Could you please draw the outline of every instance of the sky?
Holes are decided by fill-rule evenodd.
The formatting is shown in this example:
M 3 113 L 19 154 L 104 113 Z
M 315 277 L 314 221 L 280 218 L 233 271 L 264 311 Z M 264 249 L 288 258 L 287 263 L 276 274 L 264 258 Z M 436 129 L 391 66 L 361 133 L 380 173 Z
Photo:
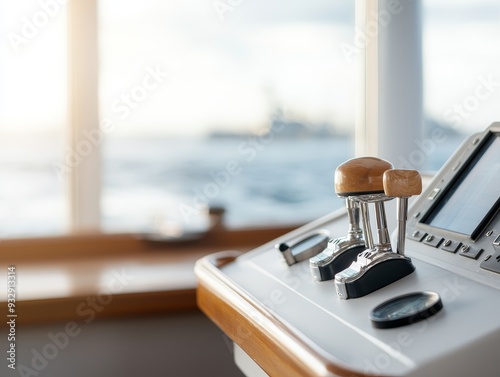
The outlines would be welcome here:
M 101 0 L 99 4 L 100 91 L 99 96 L 101 118 L 109 118 L 118 124 L 116 135 L 142 135 L 195 136 L 215 130 L 253 132 L 266 127 L 276 108 L 286 108 L 288 117 L 314 124 L 329 124 L 342 129 L 350 129 L 354 122 L 355 81 L 356 69 L 354 62 L 347 60 L 340 49 L 341 43 L 352 43 L 354 33 L 353 4 L 351 0 L 336 1 L 318 0 L 307 2 L 249 0 L 218 2 L 234 5 L 216 10 L 213 1 L 197 0 L 179 2 L 156 0 L 129 1 Z M 424 1 L 424 75 L 426 112 L 439 121 L 448 121 L 458 128 L 468 131 L 482 130 L 494 120 L 500 120 L 500 89 L 495 83 L 500 81 L 500 46 L 497 41 L 500 34 L 500 7 L 495 1 Z M 50 10 L 46 20 L 16 51 L 12 41 L 13 35 L 21 36 L 27 20 L 43 22 L 41 1 L 26 0 L 22 2 L 0 1 L 0 132 L 19 133 L 61 129 L 65 123 L 66 91 L 66 26 L 65 5 Z M 483 85 L 481 99 L 474 99 L 477 87 Z

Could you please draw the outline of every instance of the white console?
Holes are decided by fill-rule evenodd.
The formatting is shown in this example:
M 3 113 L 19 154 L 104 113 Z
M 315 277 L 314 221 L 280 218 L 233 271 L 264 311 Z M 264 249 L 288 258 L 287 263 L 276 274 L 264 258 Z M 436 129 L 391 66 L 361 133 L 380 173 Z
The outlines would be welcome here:
M 201 309 L 237 343 L 238 352 L 247 363 L 253 360 L 269 376 L 287 376 L 499 376 L 500 372 L 496 358 L 500 343 L 500 123 L 495 123 L 484 132 L 469 138 L 435 176 L 420 195 L 410 203 L 404 253 L 415 267 L 414 271 L 360 297 L 338 297 L 338 274 L 321 280 L 308 259 L 289 264 L 276 246 L 284 243 L 290 247 L 317 233 L 334 239 L 346 236 L 350 219 L 345 208 L 245 254 L 223 252 L 198 261 L 196 271 L 200 284 L 198 298 Z M 412 292 L 432 292 L 440 296 L 442 308 L 398 327 L 378 328 L 370 318 L 371 311 L 381 303 Z M 393 252 L 398 241 L 396 201 L 392 199 L 385 207 Z M 394 311 L 394 316 L 401 315 L 401 308 Z M 371 213 L 372 224 L 379 220 Z M 403 309 L 411 312 L 411 306 Z

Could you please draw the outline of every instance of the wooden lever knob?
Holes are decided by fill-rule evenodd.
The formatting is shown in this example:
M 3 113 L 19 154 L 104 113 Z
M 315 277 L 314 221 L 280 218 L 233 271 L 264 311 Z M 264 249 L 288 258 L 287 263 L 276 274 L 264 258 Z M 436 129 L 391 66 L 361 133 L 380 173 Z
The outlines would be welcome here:
M 364 157 L 351 159 L 338 166 L 335 172 L 335 192 L 340 196 L 352 196 L 384 192 L 383 179 L 383 175 L 386 170 L 393 168 L 392 164 L 387 161 L 373 157 Z
M 386 171 L 383 175 L 383 185 L 386 196 L 399 197 L 408 197 L 420 194 L 422 190 L 422 184 L 421 177 L 418 171 L 414 170 L 391 169 Z

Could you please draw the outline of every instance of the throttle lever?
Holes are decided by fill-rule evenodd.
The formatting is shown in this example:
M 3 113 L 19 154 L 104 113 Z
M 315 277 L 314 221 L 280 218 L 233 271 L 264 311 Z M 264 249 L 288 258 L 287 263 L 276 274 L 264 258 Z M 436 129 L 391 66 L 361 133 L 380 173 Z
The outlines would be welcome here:
M 408 207 L 408 198 L 414 195 L 419 195 L 422 190 L 422 182 L 420 174 L 415 170 L 391 169 L 384 172 L 383 181 L 384 190 L 387 196 L 396 197 L 398 202 L 397 209 L 398 232 L 397 245 L 397 253 L 404 256 L 405 250 L 405 244 L 406 226 Z
M 378 184 L 372 184 L 373 192 L 358 190 L 356 199 L 363 203 L 375 203 L 378 232 L 378 243 L 372 248 L 366 250 L 358 255 L 356 260 L 346 269 L 336 274 L 335 279 L 335 285 L 338 297 L 342 299 L 358 298 L 384 287 L 412 273 L 415 269 L 410 258 L 404 256 L 404 240 L 408 197 L 421 192 L 421 181 L 419 173 L 414 171 L 391 169 L 387 162 L 382 160 L 378 162 L 364 158 L 358 160 L 366 165 L 370 165 L 371 169 L 364 169 L 364 173 L 360 176 L 359 171 L 350 171 L 345 178 L 352 182 L 356 179 L 362 180 L 360 187 L 364 187 L 363 182 L 372 180 Z M 398 215 L 398 242 L 397 253 L 393 252 L 388 234 L 385 212 L 383 202 L 391 199 L 396 196 L 399 202 Z M 362 214 L 367 217 L 367 213 Z

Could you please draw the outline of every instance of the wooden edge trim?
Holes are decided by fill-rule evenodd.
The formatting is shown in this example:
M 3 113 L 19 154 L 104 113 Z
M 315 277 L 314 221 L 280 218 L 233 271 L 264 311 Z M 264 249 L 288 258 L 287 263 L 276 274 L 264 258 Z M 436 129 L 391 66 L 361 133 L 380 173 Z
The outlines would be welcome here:
M 18 301 L 16 304 L 17 322 L 20 326 L 52 322 L 74 321 L 84 326 L 98 319 L 157 314 L 168 314 L 186 311 L 197 311 L 196 298 L 196 290 L 194 289 L 118 294 L 106 296 L 79 296 L 50 299 Z
M 258 364 L 271 376 L 305 377 L 310 375 L 329 377 L 337 376 L 346 377 L 364 377 L 367 376 L 351 369 L 341 361 L 333 359 L 309 340 L 274 317 L 268 312 L 252 297 L 229 281 L 217 267 L 206 257 L 197 262 L 195 272 L 199 280 L 197 295 L 198 307 L 224 332 L 235 342 Z

